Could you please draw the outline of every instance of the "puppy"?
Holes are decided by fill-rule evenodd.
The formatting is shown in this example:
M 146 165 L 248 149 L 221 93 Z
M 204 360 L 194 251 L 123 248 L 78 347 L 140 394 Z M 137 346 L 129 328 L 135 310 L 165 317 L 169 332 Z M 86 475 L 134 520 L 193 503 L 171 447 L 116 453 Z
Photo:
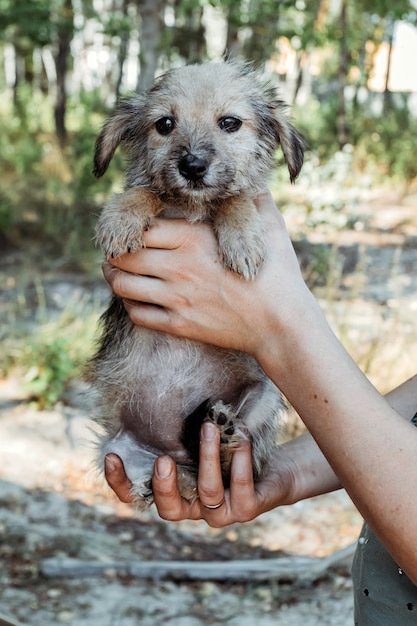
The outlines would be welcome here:
M 151 227 L 155 216 L 210 222 L 217 238 L 221 257 L 225 267 L 249 280 L 255 276 L 266 256 L 265 227 L 252 199 L 264 186 L 273 166 L 276 149 L 280 146 L 292 181 L 297 177 L 303 162 L 303 139 L 287 120 L 285 105 L 250 65 L 231 62 L 188 66 L 169 72 L 156 80 L 149 92 L 120 102 L 105 124 L 97 140 L 93 171 L 97 177 L 104 175 L 119 143 L 127 150 L 126 190 L 113 197 L 103 209 L 96 228 L 96 237 L 106 257 L 115 257 L 142 247 L 144 231 Z M 275 451 L 280 412 L 285 408 L 280 392 L 265 375 L 255 360 L 247 354 L 182 339 L 132 325 L 119 298 L 114 297 L 102 318 L 103 332 L 99 348 L 91 363 L 90 377 L 99 412 L 96 418 L 103 428 L 100 444 L 100 466 L 106 453 L 114 452 L 122 458 L 138 507 L 145 508 L 153 502 L 151 479 L 155 459 L 162 454 L 170 454 L 178 464 L 178 484 L 183 497 L 190 501 L 197 497 L 197 480 L 199 430 L 203 420 L 212 420 L 221 431 L 221 456 L 224 481 L 228 485 L 232 453 L 243 439 L 251 438 L 255 481 L 262 478 Z

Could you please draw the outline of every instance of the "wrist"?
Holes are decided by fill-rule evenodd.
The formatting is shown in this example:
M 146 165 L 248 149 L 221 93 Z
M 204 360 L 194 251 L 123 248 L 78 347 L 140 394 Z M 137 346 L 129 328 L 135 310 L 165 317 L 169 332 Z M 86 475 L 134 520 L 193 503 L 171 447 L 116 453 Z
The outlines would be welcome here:
M 280 456 L 284 455 L 287 459 L 286 467 L 287 475 L 287 491 L 283 504 L 291 505 L 308 498 L 328 493 L 341 488 L 340 482 L 309 432 L 305 433 L 281 445 Z
M 280 386 L 281 384 L 279 379 L 287 374 L 291 376 L 296 369 L 298 360 L 304 361 L 310 353 L 314 353 L 312 347 L 315 342 L 315 337 L 320 335 L 327 324 L 318 303 L 304 283 L 293 295 L 291 303 L 271 302 L 263 317 L 261 332 L 256 339 L 256 344 L 253 351 L 253 355 L 267 374 Z

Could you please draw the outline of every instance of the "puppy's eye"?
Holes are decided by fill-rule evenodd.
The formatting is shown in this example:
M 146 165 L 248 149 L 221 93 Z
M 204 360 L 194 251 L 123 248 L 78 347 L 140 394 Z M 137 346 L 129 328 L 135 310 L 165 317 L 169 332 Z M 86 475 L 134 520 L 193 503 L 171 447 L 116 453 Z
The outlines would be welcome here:
M 164 117 L 156 121 L 155 126 L 156 129 L 158 133 L 164 136 L 168 135 L 174 130 L 175 126 L 175 122 L 173 118 L 169 117 Z
M 225 118 L 221 118 L 218 122 L 218 125 L 220 129 L 226 132 L 231 133 L 238 131 L 242 125 L 242 121 L 240 119 L 233 117 L 223 117 Z

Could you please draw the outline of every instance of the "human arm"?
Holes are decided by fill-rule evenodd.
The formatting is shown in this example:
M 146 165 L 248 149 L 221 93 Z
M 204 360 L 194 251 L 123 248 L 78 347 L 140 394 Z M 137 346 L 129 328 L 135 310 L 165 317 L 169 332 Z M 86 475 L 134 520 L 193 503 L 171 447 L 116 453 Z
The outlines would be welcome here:
M 173 521 L 184 519 L 205 519 L 210 525 L 221 527 L 231 523 L 249 521 L 264 512 L 280 506 L 293 504 L 299 501 L 339 489 L 341 485 L 337 477 L 311 435 L 307 432 L 286 442 L 277 449 L 277 453 L 264 480 L 254 485 L 253 478 L 250 446 L 246 445 L 236 452 L 233 459 L 230 489 L 224 489 L 221 476 L 219 431 L 212 425 L 207 423 L 206 428 L 211 428 L 211 437 L 207 437 L 204 428 L 201 434 L 200 449 L 199 481 L 198 490 L 201 497 L 192 506 L 182 499 L 177 487 L 175 462 L 167 456 L 157 460 L 153 484 L 156 503 L 160 516 Z M 415 401 L 415 381 L 410 380 L 390 392 L 386 397 L 391 405 L 408 419 Z M 204 504 L 213 504 L 221 502 L 225 498 L 225 506 L 213 511 L 205 509 Z M 158 470 L 161 462 L 162 473 Z
M 268 224 L 269 256 L 254 281 L 245 281 L 222 268 L 219 261 L 216 243 L 209 227 L 203 224 L 186 224 L 177 220 L 160 221 L 147 233 L 146 250 L 113 262 L 130 273 L 105 270 L 114 290 L 125 299 L 126 307 L 133 321 L 155 329 L 249 352 L 256 358 L 267 374 L 281 389 L 298 412 L 332 468 L 365 518 L 395 559 L 413 580 L 417 582 L 417 546 L 414 521 L 417 516 L 417 500 L 414 489 L 417 479 L 417 430 L 399 415 L 370 383 L 346 352 L 330 328 L 318 304 L 304 283 L 282 219 L 268 195 L 264 194 L 257 201 Z M 409 399 L 404 417 L 411 418 L 417 407 L 417 376 L 407 383 Z
M 289 505 L 304 499 L 336 490 L 342 486 L 311 435 L 307 432 L 281 445 L 267 475 L 263 481 L 254 485 L 253 478 L 250 446 L 248 442 L 236 451 L 233 459 L 230 489 L 224 489 L 221 477 L 219 432 L 213 425 L 208 424 L 201 434 L 200 444 L 199 491 L 200 497 L 192 505 L 182 499 L 177 484 L 175 462 L 168 456 L 161 457 L 156 461 L 153 483 L 156 505 L 162 518 L 173 521 L 188 519 L 204 519 L 213 527 L 221 527 L 237 522 L 248 522 L 263 513 L 279 506 Z M 134 502 L 130 492 L 130 483 L 124 471 L 122 461 L 115 455 L 108 455 L 113 458 L 106 465 L 106 476 L 109 484 L 123 502 Z M 414 380 L 408 380 L 385 396 L 391 405 L 408 419 L 414 410 L 415 398 Z M 221 502 L 225 498 L 225 507 L 217 510 L 206 509 L 203 505 Z

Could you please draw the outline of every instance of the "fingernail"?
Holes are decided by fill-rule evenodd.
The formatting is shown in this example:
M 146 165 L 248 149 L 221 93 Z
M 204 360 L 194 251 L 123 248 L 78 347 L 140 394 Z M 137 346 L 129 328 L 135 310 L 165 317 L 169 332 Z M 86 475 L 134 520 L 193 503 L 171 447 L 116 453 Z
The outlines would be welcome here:
M 162 457 L 157 460 L 155 469 L 157 474 L 159 478 L 164 479 L 169 478 L 172 472 L 172 466 L 170 460 L 167 458 Z
M 105 468 L 107 473 L 111 473 L 115 471 L 116 467 L 114 461 L 111 456 L 107 455 L 104 460 L 105 464 Z
M 203 424 L 202 431 L 202 437 L 207 441 L 213 441 L 216 439 L 217 433 L 217 429 L 212 423 L 208 422 L 204 422 Z

